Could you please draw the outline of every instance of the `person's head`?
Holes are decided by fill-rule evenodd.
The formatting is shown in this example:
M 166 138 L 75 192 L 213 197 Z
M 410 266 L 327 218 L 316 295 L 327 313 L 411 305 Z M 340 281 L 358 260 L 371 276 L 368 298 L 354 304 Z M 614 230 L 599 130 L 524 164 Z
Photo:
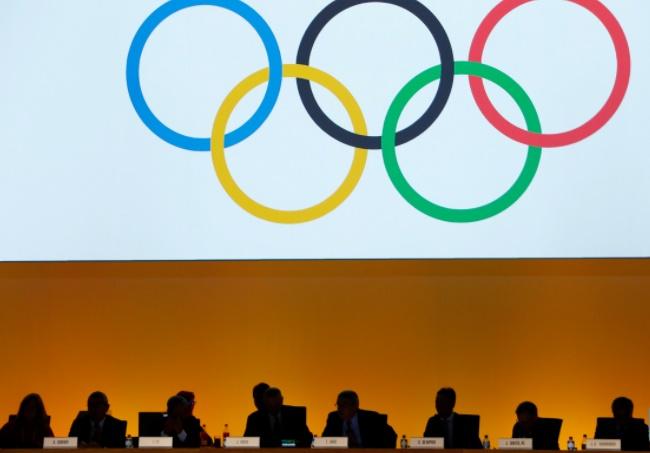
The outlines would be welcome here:
M 268 388 L 264 394 L 264 407 L 265 411 L 269 414 L 275 414 L 279 413 L 282 407 L 283 403 L 283 397 L 280 389 L 276 388 Z
M 355 416 L 359 409 L 359 398 L 356 392 L 351 390 L 342 391 L 338 396 L 336 404 L 337 406 L 337 411 L 340 417 L 343 421 L 347 421 L 351 419 Z
M 177 393 L 177 395 L 183 398 L 188 402 L 187 411 L 187 415 L 193 415 L 194 405 L 195 407 L 196 402 L 195 395 L 193 392 L 189 391 L 181 391 Z
M 167 404 L 167 416 L 175 418 L 185 418 L 188 413 L 188 408 L 189 404 L 187 400 L 181 396 L 175 395 L 168 399 Z
M 253 389 L 252 394 L 255 407 L 259 410 L 264 410 L 264 398 L 265 392 L 271 387 L 267 384 L 263 382 L 254 386 Z
M 437 413 L 442 417 L 446 418 L 452 415 L 456 402 L 456 391 L 452 388 L 442 388 L 437 392 L 435 404 Z
M 109 402 L 107 397 L 104 393 L 99 391 L 95 391 L 88 396 L 87 403 L 87 408 L 89 416 L 94 420 L 101 421 L 106 415 L 110 407 Z
M 618 421 L 625 421 L 629 420 L 633 417 L 633 413 L 634 407 L 632 400 L 626 397 L 618 397 L 613 401 L 611 406 L 613 417 Z
M 531 428 L 538 418 L 538 411 L 537 406 L 533 403 L 529 401 L 526 401 L 519 404 L 516 410 L 517 419 L 520 424 L 526 428 Z
M 37 394 L 33 393 L 26 396 L 21 402 L 18 410 L 17 417 L 20 421 L 31 422 L 39 420 L 44 420 L 47 416 L 42 398 Z

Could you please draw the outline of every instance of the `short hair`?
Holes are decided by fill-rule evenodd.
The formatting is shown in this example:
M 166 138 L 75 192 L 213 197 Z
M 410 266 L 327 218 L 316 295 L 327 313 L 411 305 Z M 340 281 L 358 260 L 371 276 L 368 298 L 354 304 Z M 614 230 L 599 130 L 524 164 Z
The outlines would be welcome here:
M 252 392 L 253 398 L 258 398 L 265 394 L 265 393 L 269 388 L 270 390 L 270 385 L 264 382 L 261 382 L 254 386 Z
M 195 396 L 194 392 L 188 391 L 179 391 L 176 395 L 182 397 L 190 404 L 192 404 L 195 400 Z
M 104 404 L 108 405 L 109 403 L 108 398 L 106 394 L 100 391 L 94 391 L 96 392 L 92 392 L 88 397 L 87 401 L 89 405 L 92 400 L 101 400 Z
M 634 407 L 633 401 L 626 397 L 617 397 L 612 403 L 612 411 L 620 410 L 625 411 L 629 413 L 633 413 Z
M 275 387 L 269 387 L 264 393 L 264 397 L 275 398 L 282 397 L 282 394 L 280 389 Z
M 438 390 L 437 395 L 437 396 L 442 397 L 449 398 L 455 405 L 456 401 L 456 393 L 454 389 L 450 387 L 446 387 Z
M 536 405 L 532 402 L 528 401 L 524 401 L 517 406 L 516 410 L 516 414 L 518 415 L 526 413 L 534 416 L 538 416 L 538 409 Z
M 337 403 L 343 401 L 344 401 L 357 405 L 359 404 L 359 399 L 358 395 L 355 391 L 349 390 L 345 390 L 341 392 L 340 392 L 337 398 Z
M 185 407 L 189 406 L 189 402 L 184 398 L 181 396 L 176 395 L 171 397 L 170 397 L 167 402 L 167 412 L 169 413 L 173 412 L 176 408 L 180 406 Z

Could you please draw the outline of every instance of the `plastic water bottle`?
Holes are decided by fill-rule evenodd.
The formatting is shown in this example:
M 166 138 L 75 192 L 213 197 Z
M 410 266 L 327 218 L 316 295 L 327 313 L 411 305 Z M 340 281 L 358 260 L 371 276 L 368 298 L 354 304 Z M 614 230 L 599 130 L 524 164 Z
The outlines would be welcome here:
M 484 449 L 488 450 L 491 449 L 491 443 L 488 435 L 485 435 L 482 444 Z
M 125 443 L 125 448 L 129 449 L 134 448 L 132 436 L 130 434 L 126 436 Z
M 212 442 L 211 438 L 207 432 L 207 425 L 203 423 L 202 428 L 202 429 L 200 433 L 200 443 L 201 447 L 205 447 L 209 446 L 213 443 Z
M 581 448 L 582 450 L 586 450 L 587 448 L 587 441 L 588 439 L 587 434 L 583 434 Z
M 408 447 L 408 441 L 406 437 L 406 435 L 402 435 L 400 442 L 400 448 L 403 449 L 407 449 Z
M 576 451 L 576 444 L 572 436 L 570 436 L 567 443 L 567 450 L 570 451 Z
M 222 433 L 223 445 L 221 446 L 225 447 L 226 445 L 226 439 L 230 436 L 228 424 L 225 424 L 224 426 L 223 435 Z
M 311 448 L 315 448 L 315 446 L 317 435 L 314 434 L 312 440 L 311 444 Z

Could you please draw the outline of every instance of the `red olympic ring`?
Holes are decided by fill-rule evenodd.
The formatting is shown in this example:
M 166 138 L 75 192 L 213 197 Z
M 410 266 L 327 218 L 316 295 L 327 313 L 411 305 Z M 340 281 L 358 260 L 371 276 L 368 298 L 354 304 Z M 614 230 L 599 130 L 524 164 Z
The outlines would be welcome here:
M 629 85 L 631 70 L 631 59 L 629 46 L 625 33 L 618 21 L 609 9 L 598 0 L 569 0 L 593 13 L 605 27 L 613 41 L 617 59 L 617 70 L 615 82 L 611 93 L 607 101 L 598 113 L 584 124 L 572 130 L 560 133 L 548 134 L 530 132 L 520 128 L 511 123 L 498 112 L 488 97 L 483 80 L 477 77 L 470 77 L 470 85 L 473 96 L 481 112 L 494 127 L 509 138 L 526 145 L 547 148 L 561 147 L 577 143 L 587 138 L 604 127 L 614 115 L 622 103 Z M 533 0 L 503 0 L 488 14 L 479 27 L 473 40 L 468 60 L 481 63 L 486 43 L 490 35 L 498 23 L 509 13 L 520 6 Z

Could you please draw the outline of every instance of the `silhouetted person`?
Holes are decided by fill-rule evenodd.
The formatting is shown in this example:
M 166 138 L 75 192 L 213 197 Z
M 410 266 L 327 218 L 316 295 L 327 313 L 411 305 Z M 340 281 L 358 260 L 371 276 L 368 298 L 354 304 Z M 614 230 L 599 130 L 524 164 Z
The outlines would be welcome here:
M 482 444 L 478 434 L 479 430 L 479 417 L 474 415 L 462 415 L 454 412 L 456 401 L 456 392 L 451 388 L 441 388 L 436 395 L 436 408 L 437 414 L 429 419 L 425 428 L 424 437 L 435 437 L 444 438 L 445 449 L 477 449 L 482 448 Z
M 254 386 L 252 393 L 254 404 L 258 411 L 264 411 L 264 398 L 265 392 L 271 387 L 266 383 L 262 382 Z
M 98 391 L 91 394 L 87 400 L 87 411 L 79 414 L 70 427 L 69 437 L 78 437 L 79 447 L 125 448 L 126 422 L 117 419 L 107 414 L 110 406 L 107 396 L 103 393 Z
M 528 438 L 532 439 L 534 450 L 559 450 L 559 429 L 561 426 L 561 420 L 553 419 L 543 419 L 538 417 L 538 408 L 534 403 L 526 401 L 519 404 L 516 410 L 517 421 L 513 427 L 512 438 Z
M 331 412 L 328 416 L 326 426 L 322 435 L 326 437 L 348 437 L 348 448 L 395 448 L 397 436 L 393 429 L 387 422 L 387 416 L 377 412 L 360 409 L 359 397 L 355 391 L 343 391 L 337 397 L 337 411 Z
M 0 449 L 37 449 L 43 447 L 43 442 L 45 437 L 54 437 L 50 425 L 50 418 L 47 414 L 41 397 L 37 394 L 29 394 L 21 401 L 17 415 L 10 416 L 9 420 L 0 430 Z
M 189 416 L 190 412 L 189 409 L 190 403 L 183 397 L 177 395 L 170 398 L 167 403 L 167 412 L 163 424 L 161 435 L 173 437 L 173 444 L 174 448 L 196 448 L 200 447 L 200 440 L 201 426 L 197 419 Z
M 649 437 L 648 426 L 644 423 L 643 419 L 637 419 L 633 418 L 633 414 L 634 408 L 633 403 L 629 398 L 623 397 L 619 397 L 614 400 L 611 407 L 613 418 L 598 418 L 595 438 L 600 439 L 620 439 L 622 450 L 635 451 L 645 451 L 649 449 Z
M 267 448 L 281 447 L 283 440 L 296 441 L 296 447 L 307 448 L 311 446 L 313 436 L 306 423 L 306 408 L 284 405 L 281 391 L 276 388 L 270 388 L 265 391 L 262 401 L 262 410 L 258 410 L 248 416 L 244 437 L 260 437 L 261 446 Z
M 200 442 L 202 446 L 213 446 L 213 441 L 211 437 L 201 425 L 199 419 L 194 416 L 193 412 L 196 405 L 196 398 L 194 392 L 188 391 L 181 391 L 177 393 L 177 396 L 183 397 L 188 403 L 187 410 L 187 415 L 188 423 L 199 425 L 201 430 L 200 433 Z

